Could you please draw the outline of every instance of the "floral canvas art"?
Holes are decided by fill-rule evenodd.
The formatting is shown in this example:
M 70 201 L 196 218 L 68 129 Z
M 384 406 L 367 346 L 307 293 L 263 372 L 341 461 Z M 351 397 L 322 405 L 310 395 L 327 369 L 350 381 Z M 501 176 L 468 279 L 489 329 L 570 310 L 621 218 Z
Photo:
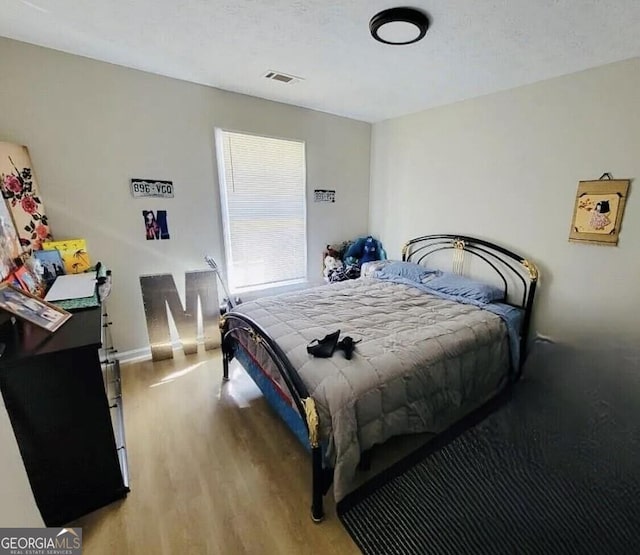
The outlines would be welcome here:
M 33 171 L 27 147 L 7 142 L 0 142 L 0 186 L 2 190 L 2 194 L 11 212 L 22 250 L 28 254 L 35 250 L 40 249 L 43 241 L 52 239 L 47 218 Z

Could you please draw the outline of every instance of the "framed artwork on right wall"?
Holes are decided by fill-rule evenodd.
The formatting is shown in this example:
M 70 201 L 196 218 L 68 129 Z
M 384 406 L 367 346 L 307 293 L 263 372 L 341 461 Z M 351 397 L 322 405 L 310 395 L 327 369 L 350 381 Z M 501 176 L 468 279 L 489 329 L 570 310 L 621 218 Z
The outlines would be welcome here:
M 621 226 L 624 208 L 629 188 L 630 180 L 603 180 L 579 181 L 569 239 L 570 241 L 615 246 L 618 242 L 618 238 Z

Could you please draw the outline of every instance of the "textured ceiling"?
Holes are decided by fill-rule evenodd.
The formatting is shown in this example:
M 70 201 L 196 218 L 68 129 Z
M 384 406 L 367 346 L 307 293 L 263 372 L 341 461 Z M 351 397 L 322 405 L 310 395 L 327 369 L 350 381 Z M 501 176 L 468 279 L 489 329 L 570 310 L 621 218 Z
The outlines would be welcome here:
M 0 35 L 142 70 L 362 120 L 373 122 L 557 76 L 640 55 L 640 0 L 416 0 L 409 4 L 427 11 L 433 23 L 424 40 L 409 46 L 389 46 L 375 42 L 368 33 L 368 20 L 379 10 L 406 3 L 376 0 L 87 0 L 0 0 Z M 305 79 L 291 86 L 261 77 L 269 68 Z

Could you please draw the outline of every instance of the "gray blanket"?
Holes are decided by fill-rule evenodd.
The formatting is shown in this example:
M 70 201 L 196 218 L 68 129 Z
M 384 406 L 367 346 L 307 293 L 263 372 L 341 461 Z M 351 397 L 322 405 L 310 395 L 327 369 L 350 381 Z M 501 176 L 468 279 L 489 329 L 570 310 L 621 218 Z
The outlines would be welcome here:
M 366 278 L 301 291 L 240 304 L 236 310 L 253 318 L 279 343 L 306 385 L 318 408 L 322 438 L 328 442 L 327 460 L 334 468 L 334 495 L 337 502 L 349 492 L 361 452 L 395 435 L 422 432 L 438 433 L 492 397 L 506 382 L 509 366 L 509 350 L 505 325 L 498 316 L 476 307 L 438 298 L 409 286 Z M 350 362 L 338 350 L 328 359 L 315 358 L 307 353 L 306 345 L 315 338 L 320 338 L 338 329 L 357 340 L 362 338 Z M 249 346 L 263 366 L 268 366 L 264 357 Z

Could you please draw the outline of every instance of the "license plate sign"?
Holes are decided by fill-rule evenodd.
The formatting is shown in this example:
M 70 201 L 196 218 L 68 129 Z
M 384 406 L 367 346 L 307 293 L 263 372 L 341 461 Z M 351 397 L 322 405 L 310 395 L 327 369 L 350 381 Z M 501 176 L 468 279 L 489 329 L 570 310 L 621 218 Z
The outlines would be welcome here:
M 173 184 L 171 181 L 140 179 L 131 179 L 131 193 L 134 198 L 147 197 L 174 198 Z

